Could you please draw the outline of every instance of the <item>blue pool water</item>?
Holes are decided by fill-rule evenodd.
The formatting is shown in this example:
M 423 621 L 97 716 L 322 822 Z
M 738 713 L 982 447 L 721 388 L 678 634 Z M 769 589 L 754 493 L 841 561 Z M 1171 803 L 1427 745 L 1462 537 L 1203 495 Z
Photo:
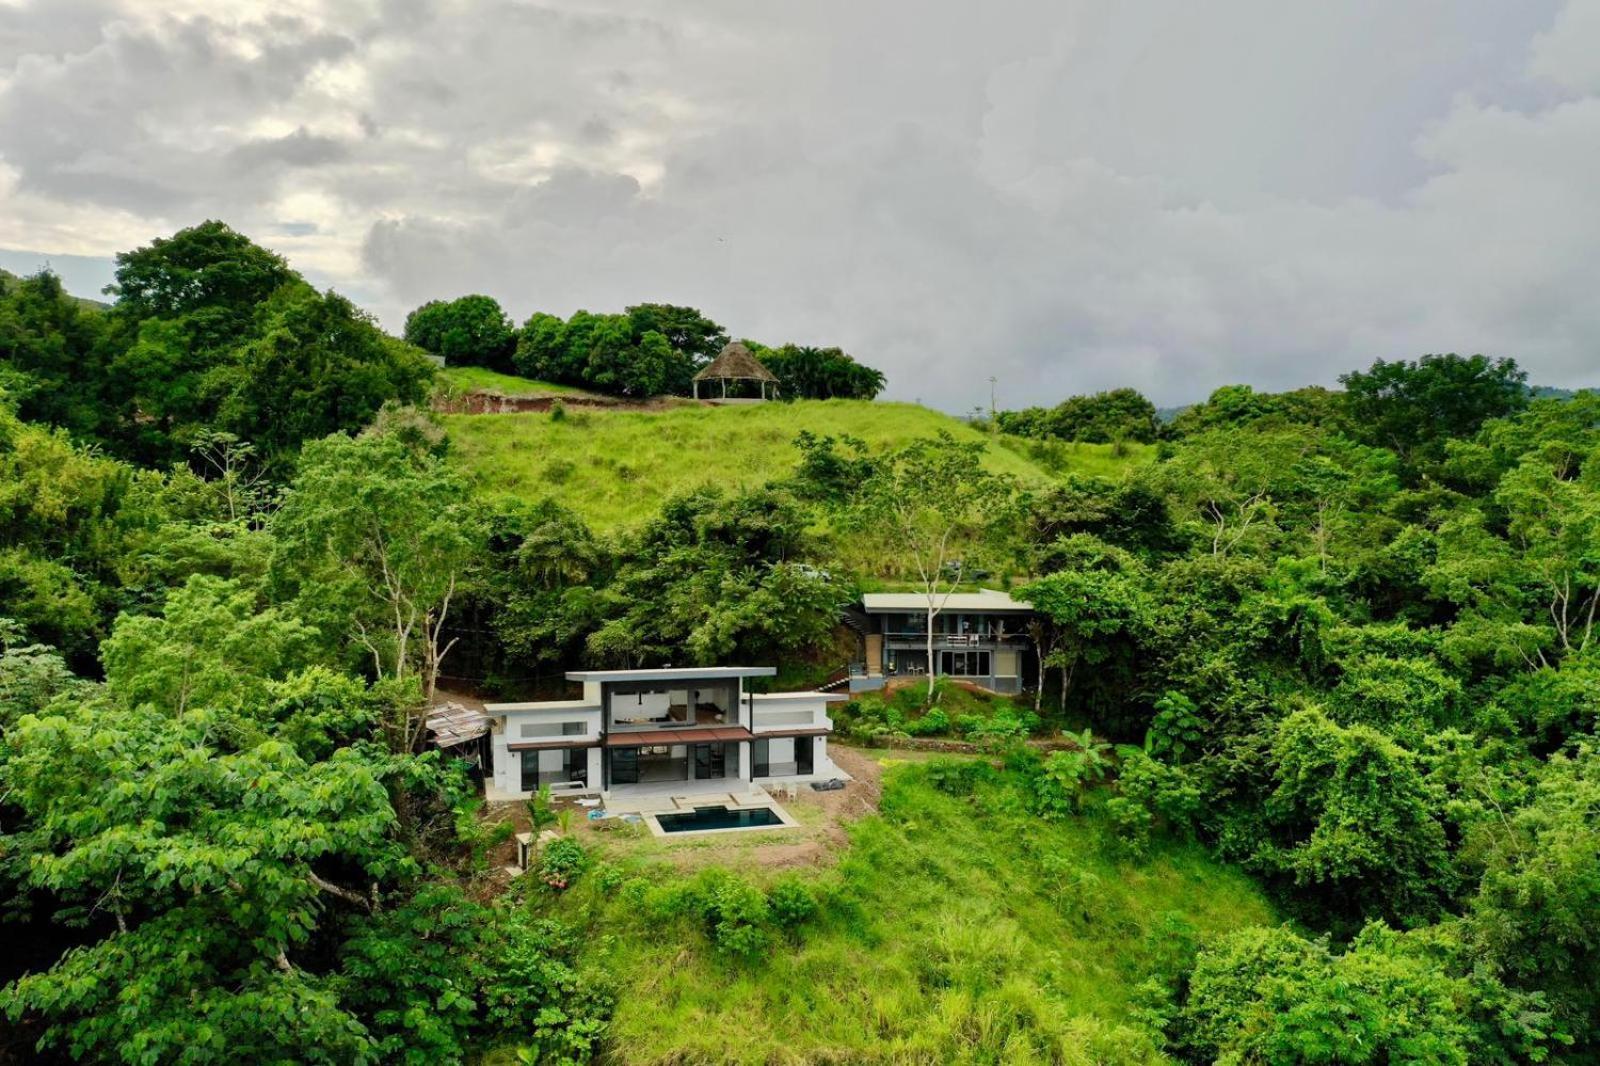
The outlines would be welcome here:
M 723 807 L 699 807 L 692 812 L 663 814 L 655 816 L 664 833 L 728 829 L 756 828 L 767 826 L 780 826 L 784 824 L 774 811 L 768 808 L 734 809 Z

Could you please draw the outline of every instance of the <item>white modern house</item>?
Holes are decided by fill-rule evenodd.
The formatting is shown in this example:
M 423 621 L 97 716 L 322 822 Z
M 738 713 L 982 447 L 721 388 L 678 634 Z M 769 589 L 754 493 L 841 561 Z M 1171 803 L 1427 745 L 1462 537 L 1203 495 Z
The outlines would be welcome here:
M 827 738 L 833 729 L 826 706 L 846 696 L 818 691 L 760 694 L 745 691 L 746 678 L 774 676 L 774 667 L 702 667 L 568 672 L 567 679 L 582 684 L 582 697 L 574 700 L 488 704 L 485 709 L 491 720 L 486 789 L 489 800 L 525 799 L 546 784 L 559 791 L 599 793 L 607 798 L 737 790 L 753 784 L 796 783 L 842 776 L 827 756 Z

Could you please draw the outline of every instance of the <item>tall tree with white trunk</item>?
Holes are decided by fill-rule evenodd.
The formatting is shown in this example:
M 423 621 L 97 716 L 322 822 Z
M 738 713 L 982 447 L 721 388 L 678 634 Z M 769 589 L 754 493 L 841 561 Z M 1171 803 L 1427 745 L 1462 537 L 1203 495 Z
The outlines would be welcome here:
M 985 444 L 960 442 L 944 431 L 934 438 L 919 438 L 873 463 L 871 471 L 855 495 L 852 524 L 878 537 L 885 552 L 907 570 L 926 603 L 925 646 L 928 659 L 928 693 L 933 697 L 935 672 L 935 621 L 952 595 L 980 561 L 987 561 L 995 550 L 998 532 L 1014 517 L 1017 487 L 1009 477 L 993 473 L 984 466 Z

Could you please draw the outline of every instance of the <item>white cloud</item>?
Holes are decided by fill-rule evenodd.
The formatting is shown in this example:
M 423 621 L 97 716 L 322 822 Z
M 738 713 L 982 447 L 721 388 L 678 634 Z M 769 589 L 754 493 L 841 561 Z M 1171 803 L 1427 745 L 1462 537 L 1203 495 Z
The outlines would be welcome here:
M 1216 4 L 945 0 L 918 5 L 849 2 L 771 5 L 714 0 L 694 4 L 322 2 L 135 5 L 133 0 L 59 0 L 0 13 L 0 161 L 14 180 L 0 186 L 0 246 L 108 253 L 201 217 L 223 216 L 373 304 L 391 326 L 423 299 L 484 290 L 515 312 L 613 309 L 646 298 L 694 303 L 741 335 L 841 344 L 889 372 L 892 393 L 959 409 L 985 399 L 991 372 L 1013 405 L 1127 383 L 1174 403 L 1238 379 L 1275 389 L 1321 380 L 1374 359 L 1453 349 L 1515 356 L 1543 383 L 1593 384 L 1600 311 L 1589 292 L 1600 261 L 1600 7 L 1598 0 L 1287 6 L 1262 0 Z

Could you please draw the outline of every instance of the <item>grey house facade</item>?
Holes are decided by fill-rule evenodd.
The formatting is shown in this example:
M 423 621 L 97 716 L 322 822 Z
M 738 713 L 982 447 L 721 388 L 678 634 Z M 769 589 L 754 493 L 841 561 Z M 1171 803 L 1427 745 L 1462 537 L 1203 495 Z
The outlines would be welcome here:
M 934 602 L 943 604 L 935 617 L 932 661 L 927 648 L 927 597 L 920 593 L 871 593 L 863 596 L 862 610 L 866 618 L 863 635 L 864 672 L 850 684 L 853 691 L 879 688 L 886 678 L 929 675 L 959 678 L 1000 693 L 1015 694 L 1037 682 L 1037 657 L 1027 627 L 1034 613 L 1029 605 L 999 591 L 983 590 L 975 593 L 953 593 Z

